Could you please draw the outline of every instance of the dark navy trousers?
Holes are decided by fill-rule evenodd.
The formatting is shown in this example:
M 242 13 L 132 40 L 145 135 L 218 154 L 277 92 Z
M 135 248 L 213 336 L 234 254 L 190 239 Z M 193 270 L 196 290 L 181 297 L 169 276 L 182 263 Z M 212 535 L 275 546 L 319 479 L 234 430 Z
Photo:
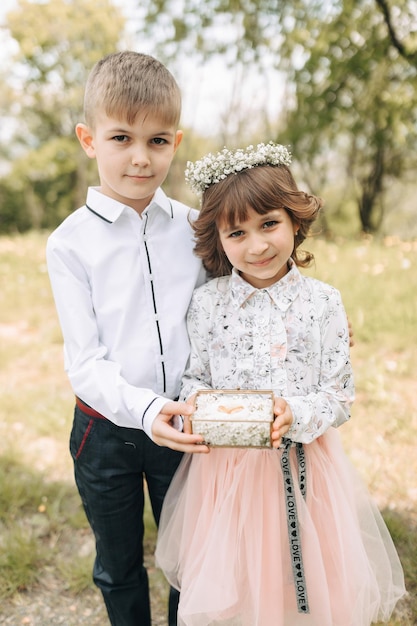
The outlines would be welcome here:
M 147 485 L 154 518 L 158 525 L 164 497 L 183 454 L 160 446 L 156 446 L 142 430 L 118 427 L 106 419 L 89 416 L 76 405 L 70 441 L 70 450 L 74 461 L 75 479 L 87 517 L 96 538 L 96 556 L 93 574 L 94 582 L 101 590 L 112 626 L 151 626 L 151 615 L 147 572 L 144 563 L 143 539 L 144 535 L 144 478 Z M 175 626 L 179 596 L 178 592 L 171 588 L 169 603 L 169 626 Z

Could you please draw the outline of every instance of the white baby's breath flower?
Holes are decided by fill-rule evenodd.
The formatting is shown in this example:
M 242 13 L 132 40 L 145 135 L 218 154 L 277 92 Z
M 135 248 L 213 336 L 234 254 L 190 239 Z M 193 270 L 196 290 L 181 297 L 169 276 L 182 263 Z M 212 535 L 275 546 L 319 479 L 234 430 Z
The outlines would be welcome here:
M 250 169 L 257 166 L 264 165 L 278 166 L 291 164 L 291 155 L 286 146 L 269 142 L 268 144 L 260 143 L 255 147 L 251 145 L 244 149 L 238 149 L 232 152 L 226 148 L 215 154 L 209 153 L 201 159 L 193 163 L 188 160 L 185 172 L 186 182 L 194 192 L 200 195 L 211 185 L 219 182 L 231 174 L 236 174 L 245 169 Z

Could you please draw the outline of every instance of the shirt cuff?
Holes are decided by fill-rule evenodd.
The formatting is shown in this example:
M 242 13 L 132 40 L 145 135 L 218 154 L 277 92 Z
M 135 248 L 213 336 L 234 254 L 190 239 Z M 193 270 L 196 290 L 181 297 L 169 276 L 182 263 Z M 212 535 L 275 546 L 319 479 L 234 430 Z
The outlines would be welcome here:
M 153 441 L 152 430 L 152 426 L 157 416 L 165 404 L 171 400 L 160 396 L 156 396 L 144 411 L 142 419 L 142 427 L 144 431 L 148 436 Z

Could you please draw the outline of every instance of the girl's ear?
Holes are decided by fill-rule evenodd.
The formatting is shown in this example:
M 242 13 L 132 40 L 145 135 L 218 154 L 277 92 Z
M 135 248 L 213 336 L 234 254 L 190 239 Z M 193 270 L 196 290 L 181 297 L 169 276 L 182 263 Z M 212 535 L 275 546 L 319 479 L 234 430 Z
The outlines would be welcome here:
M 96 155 L 94 145 L 94 140 L 93 135 L 89 127 L 81 122 L 76 125 L 75 131 L 78 139 L 83 149 L 89 158 L 95 158 Z

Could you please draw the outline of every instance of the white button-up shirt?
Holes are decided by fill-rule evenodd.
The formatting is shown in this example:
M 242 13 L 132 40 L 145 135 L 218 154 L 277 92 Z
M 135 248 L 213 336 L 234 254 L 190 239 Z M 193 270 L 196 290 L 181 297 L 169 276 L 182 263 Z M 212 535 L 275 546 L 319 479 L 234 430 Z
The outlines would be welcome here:
M 193 289 L 206 280 L 200 261 L 193 253 L 193 234 L 188 219 L 190 209 L 181 203 L 171 200 L 159 188 L 148 207 L 140 215 L 132 209 L 100 193 L 99 189 L 89 188 L 85 206 L 75 211 L 50 235 L 47 245 L 48 269 L 63 336 L 65 368 L 75 394 L 89 405 L 119 426 L 142 428 L 150 435 L 153 421 L 167 400 L 178 397 L 181 379 L 189 354 L 189 344 L 185 320 Z
M 338 291 L 333 287 L 315 279 L 303 276 L 292 262 L 292 268 L 282 279 L 268 288 L 256 289 L 241 278 L 234 269 L 232 275 L 213 280 L 195 291 L 188 315 L 188 326 L 191 343 L 190 362 L 184 377 L 181 395 L 185 399 L 200 389 L 269 389 L 288 401 L 295 420 L 287 436 L 294 441 L 308 443 L 322 434 L 331 426 L 337 427 L 348 419 L 354 395 L 353 377 L 349 354 L 349 335 L 346 314 Z

